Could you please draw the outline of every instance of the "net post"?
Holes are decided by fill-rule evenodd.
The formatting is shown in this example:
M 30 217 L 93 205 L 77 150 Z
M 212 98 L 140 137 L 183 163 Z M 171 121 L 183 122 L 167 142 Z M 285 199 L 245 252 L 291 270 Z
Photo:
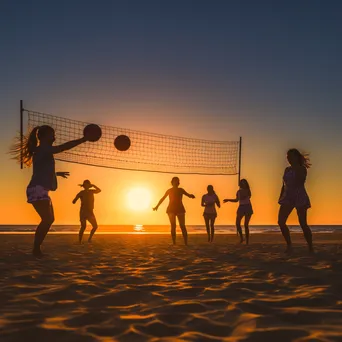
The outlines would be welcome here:
M 23 169 L 23 142 L 24 138 L 23 133 L 23 114 L 24 110 L 23 105 L 23 100 L 20 100 L 20 168 Z
M 239 161 L 238 176 L 238 186 L 239 186 L 241 178 L 241 163 L 242 147 L 242 137 L 240 137 L 239 140 Z

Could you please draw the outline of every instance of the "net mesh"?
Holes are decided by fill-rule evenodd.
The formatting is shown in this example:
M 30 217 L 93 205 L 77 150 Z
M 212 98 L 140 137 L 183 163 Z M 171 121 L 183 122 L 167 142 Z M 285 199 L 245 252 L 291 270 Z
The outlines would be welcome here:
M 167 173 L 192 174 L 215 175 L 234 175 L 238 173 L 239 141 L 212 141 L 180 137 L 136 131 L 129 129 L 100 125 L 102 132 L 102 138 L 96 142 L 87 142 L 69 150 L 56 155 L 56 160 L 62 161 L 110 168 L 130 170 L 149 171 Z M 25 110 L 28 116 L 28 132 L 35 126 L 50 125 L 56 130 L 56 145 L 82 137 L 84 128 L 88 123 L 37 112 Z M 121 152 L 114 147 L 114 139 L 120 135 L 127 135 L 131 141 L 131 146 L 127 151 Z

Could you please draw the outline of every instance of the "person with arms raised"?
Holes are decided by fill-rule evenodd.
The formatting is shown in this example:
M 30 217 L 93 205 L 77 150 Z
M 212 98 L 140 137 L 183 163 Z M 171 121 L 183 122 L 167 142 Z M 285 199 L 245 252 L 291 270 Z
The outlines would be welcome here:
M 72 202 L 74 205 L 79 198 L 81 202 L 80 215 L 80 219 L 81 227 L 79 233 L 79 243 L 83 243 L 82 242 L 83 235 L 86 228 L 86 222 L 88 221 L 91 223 L 92 227 L 88 240 L 88 242 L 91 242 L 92 238 L 98 227 L 96 219 L 94 212 L 94 194 L 100 193 L 101 191 L 96 185 L 92 184 L 89 180 L 85 180 L 80 186 L 84 188 L 84 190 L 80 191 Z

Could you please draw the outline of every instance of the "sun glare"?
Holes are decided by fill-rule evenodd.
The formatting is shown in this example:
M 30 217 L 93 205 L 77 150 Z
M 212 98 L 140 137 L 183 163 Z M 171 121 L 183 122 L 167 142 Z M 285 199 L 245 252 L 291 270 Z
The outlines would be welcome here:
M 130 209 L 136 211 L 140 211 L 147 210 L 151 205 L 151 195 L 149 191 L 147 189 L 143 188 L 134 188 L 130 190 L 129 190 L 127 194 L 127 204 Z

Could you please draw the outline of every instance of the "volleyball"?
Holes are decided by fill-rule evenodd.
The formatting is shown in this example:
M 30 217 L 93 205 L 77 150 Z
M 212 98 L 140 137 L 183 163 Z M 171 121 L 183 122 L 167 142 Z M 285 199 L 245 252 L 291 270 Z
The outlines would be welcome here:
M 125 135 L 120 135 L 115 138 L 114 143 L 115 148 L 120 151 L 125 151 L 129 149 L 131 145 L 131 142 L 129 137 Z
M 101 137 L 102 135 L 102 131 L 100 127 L 98 125 L 94 124 L 89 124 L 84 128 L 83 133 L 85 138 L 89 141 L 94 142 L 98 141 Z

